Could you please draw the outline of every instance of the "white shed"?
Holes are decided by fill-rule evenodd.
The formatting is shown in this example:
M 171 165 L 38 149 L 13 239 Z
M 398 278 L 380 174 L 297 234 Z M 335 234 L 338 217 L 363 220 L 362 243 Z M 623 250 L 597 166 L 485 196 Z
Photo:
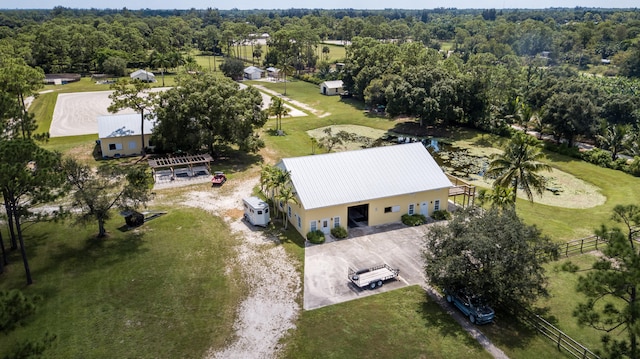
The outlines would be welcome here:
M 263 73 L 265 71 L 261 69 L 254 66 L 250 66 L 244 69 L 244 78 L 250 80 L 256 80 L 261 78 Z
M 338 95 L 343 92 L 343 81 L 341 80 L 336 80 L 334 81 L 326 81 L 320 84 L 320 92 L 325 95 Z
M 244 216 L 246 220 L 253 225 L 258 226 L 266 227 L 270 221 L 269 207 L 267 203 L 263 201 L 259 198 L 254 196 L 254 197 L 243 198 Z
M 135 71 L 130 74 L 131 79 L 135 79 L 146 82 L 156 82 L 156 79 L 154 74 L 150 72 L 146 71 L 142 69 L 138 69 L 140 70 Z

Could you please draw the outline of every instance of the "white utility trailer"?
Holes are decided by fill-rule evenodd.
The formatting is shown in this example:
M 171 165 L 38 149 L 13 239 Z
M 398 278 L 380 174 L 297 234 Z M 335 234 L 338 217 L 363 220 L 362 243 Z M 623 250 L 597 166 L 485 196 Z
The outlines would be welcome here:
M 383 282 L 398 277 L 400 271 L 399 269 L 395 269 L 386 264 L 381 264 L 369 268 L 357 270 L 349 268 L 348 273 L 349 280 L 354 284 L 360 288 L 365 288 L 374 289 L 383 285 Z
M 265 227 L 269 224 L 270 220 L 269 208 L 268 204 L 259 198 L 254 196 L 254 197 L 243 198 L 244 216 L 247 221 L 253 225 Z

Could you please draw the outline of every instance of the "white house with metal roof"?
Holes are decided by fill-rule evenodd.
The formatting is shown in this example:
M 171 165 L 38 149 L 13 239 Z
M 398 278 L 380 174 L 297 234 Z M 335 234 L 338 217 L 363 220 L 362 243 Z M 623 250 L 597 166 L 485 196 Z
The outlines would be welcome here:
M 98 124 L 98 136 L 103 157 L 120 157 L 140 154 L 142 152 L 141 141 L 141 115 L 137 113 L 135 114 L 128 114 L 100 116 L 97 118 Z M 150 147 L 150 138 L 155 125 L 155 118 L 145 118 L 144 123 L 144 145 L 146 148 Z
M 243 70 L 244 78 L 250 80 L 255 80 L 259 79 L 263 76 L 264 70 L 254 66 L 249 66 Z
M 135 71 L 130 74 L 130 78 L 135 80 L 139 80 L 145 82 L 156 82 L 156 79 L 154 74 L 145 70 L 141 69 Z
M 343 81 L 341 80 L 336 80 L 334 81 L 326 81 L 321 83 L 320 86 L 320 92 L 325 95 L 339 95 L 342 91 L 343 93 Z
M 435 210 L 446 209 L 451 182 L 421 142 L 397 145 L 343 152 L 283 159 L 277 166 L 290 173 L 292 184 L 299 204 L 291 203 L 284 209 L 290 221 L 303 236 L 314 230 L 321 230 L 326 233 L 330 233 L 331 228 L 341 226 L 345 228 L 361 226 L 375 226 L 400 221 L 403 214 L 422 214 L 428 217 Z

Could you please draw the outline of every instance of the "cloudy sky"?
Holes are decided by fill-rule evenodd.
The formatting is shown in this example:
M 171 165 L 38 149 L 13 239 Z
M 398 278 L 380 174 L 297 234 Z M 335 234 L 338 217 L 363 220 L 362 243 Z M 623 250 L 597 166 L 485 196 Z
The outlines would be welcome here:
M 464 8 L 527 8 L 534 9 L 556 7 L 567 7 L 572 8 L 577 6 L 586 7 L 613 8 L 638 8 L 640 4 L 637 0 L 542 0 L 535 1 L 527 0 L 434 0 L 429 1 L 399 0 L 392 1 L 384 0 L 355 0 L 351 1 L 337 0 L 308 0 L 304 1 L 284 0 L 214 0 L 112 0 L 108 1 L 102 0 L 22 0 L 18 1 L 0 0 L 0 9 L 13 9 L 17 8 L 28 9 L 43 9 L 59 6 L 74 8 L 106 8 L 119 9 L 125 7 L 136 10 L 145 8 L 158 9 L 185 9 L 194 8 L 198 9 L 215 8 L 224 10 L 233 8 L 244 9 L 268 9 L 313 8 L 336 9 L 344 8 L 363 9 L 382 9 L 386 8 L 409 9 L 430 9 L 442 7 L 463 9 Z

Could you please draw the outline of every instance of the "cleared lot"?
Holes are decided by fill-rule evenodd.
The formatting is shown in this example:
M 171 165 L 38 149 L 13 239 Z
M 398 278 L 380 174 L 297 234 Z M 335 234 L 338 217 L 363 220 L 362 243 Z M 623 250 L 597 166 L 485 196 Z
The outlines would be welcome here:
M 348 239 L 307 247 L 305 251 L 304 292 L 304 309 L 308 310 L 343 302 L 378 293 L 416 284 L 424 284 L 423 260 L 421 256 L 422 242 L 427 226 L 407 227 L 402 224 L 392 224 L 384 226 L 364 229 L 363 235 Z M 392 267 L 400 269 L 400 274 L 397 280 L 389 280 L 381 287 L 373 290 L 361 289 L 351 283 L 347 277 L 348 268 L 361 269 L 370 267 L 384 263 Z M 361 231 L 360 228 L 352 231 Z

